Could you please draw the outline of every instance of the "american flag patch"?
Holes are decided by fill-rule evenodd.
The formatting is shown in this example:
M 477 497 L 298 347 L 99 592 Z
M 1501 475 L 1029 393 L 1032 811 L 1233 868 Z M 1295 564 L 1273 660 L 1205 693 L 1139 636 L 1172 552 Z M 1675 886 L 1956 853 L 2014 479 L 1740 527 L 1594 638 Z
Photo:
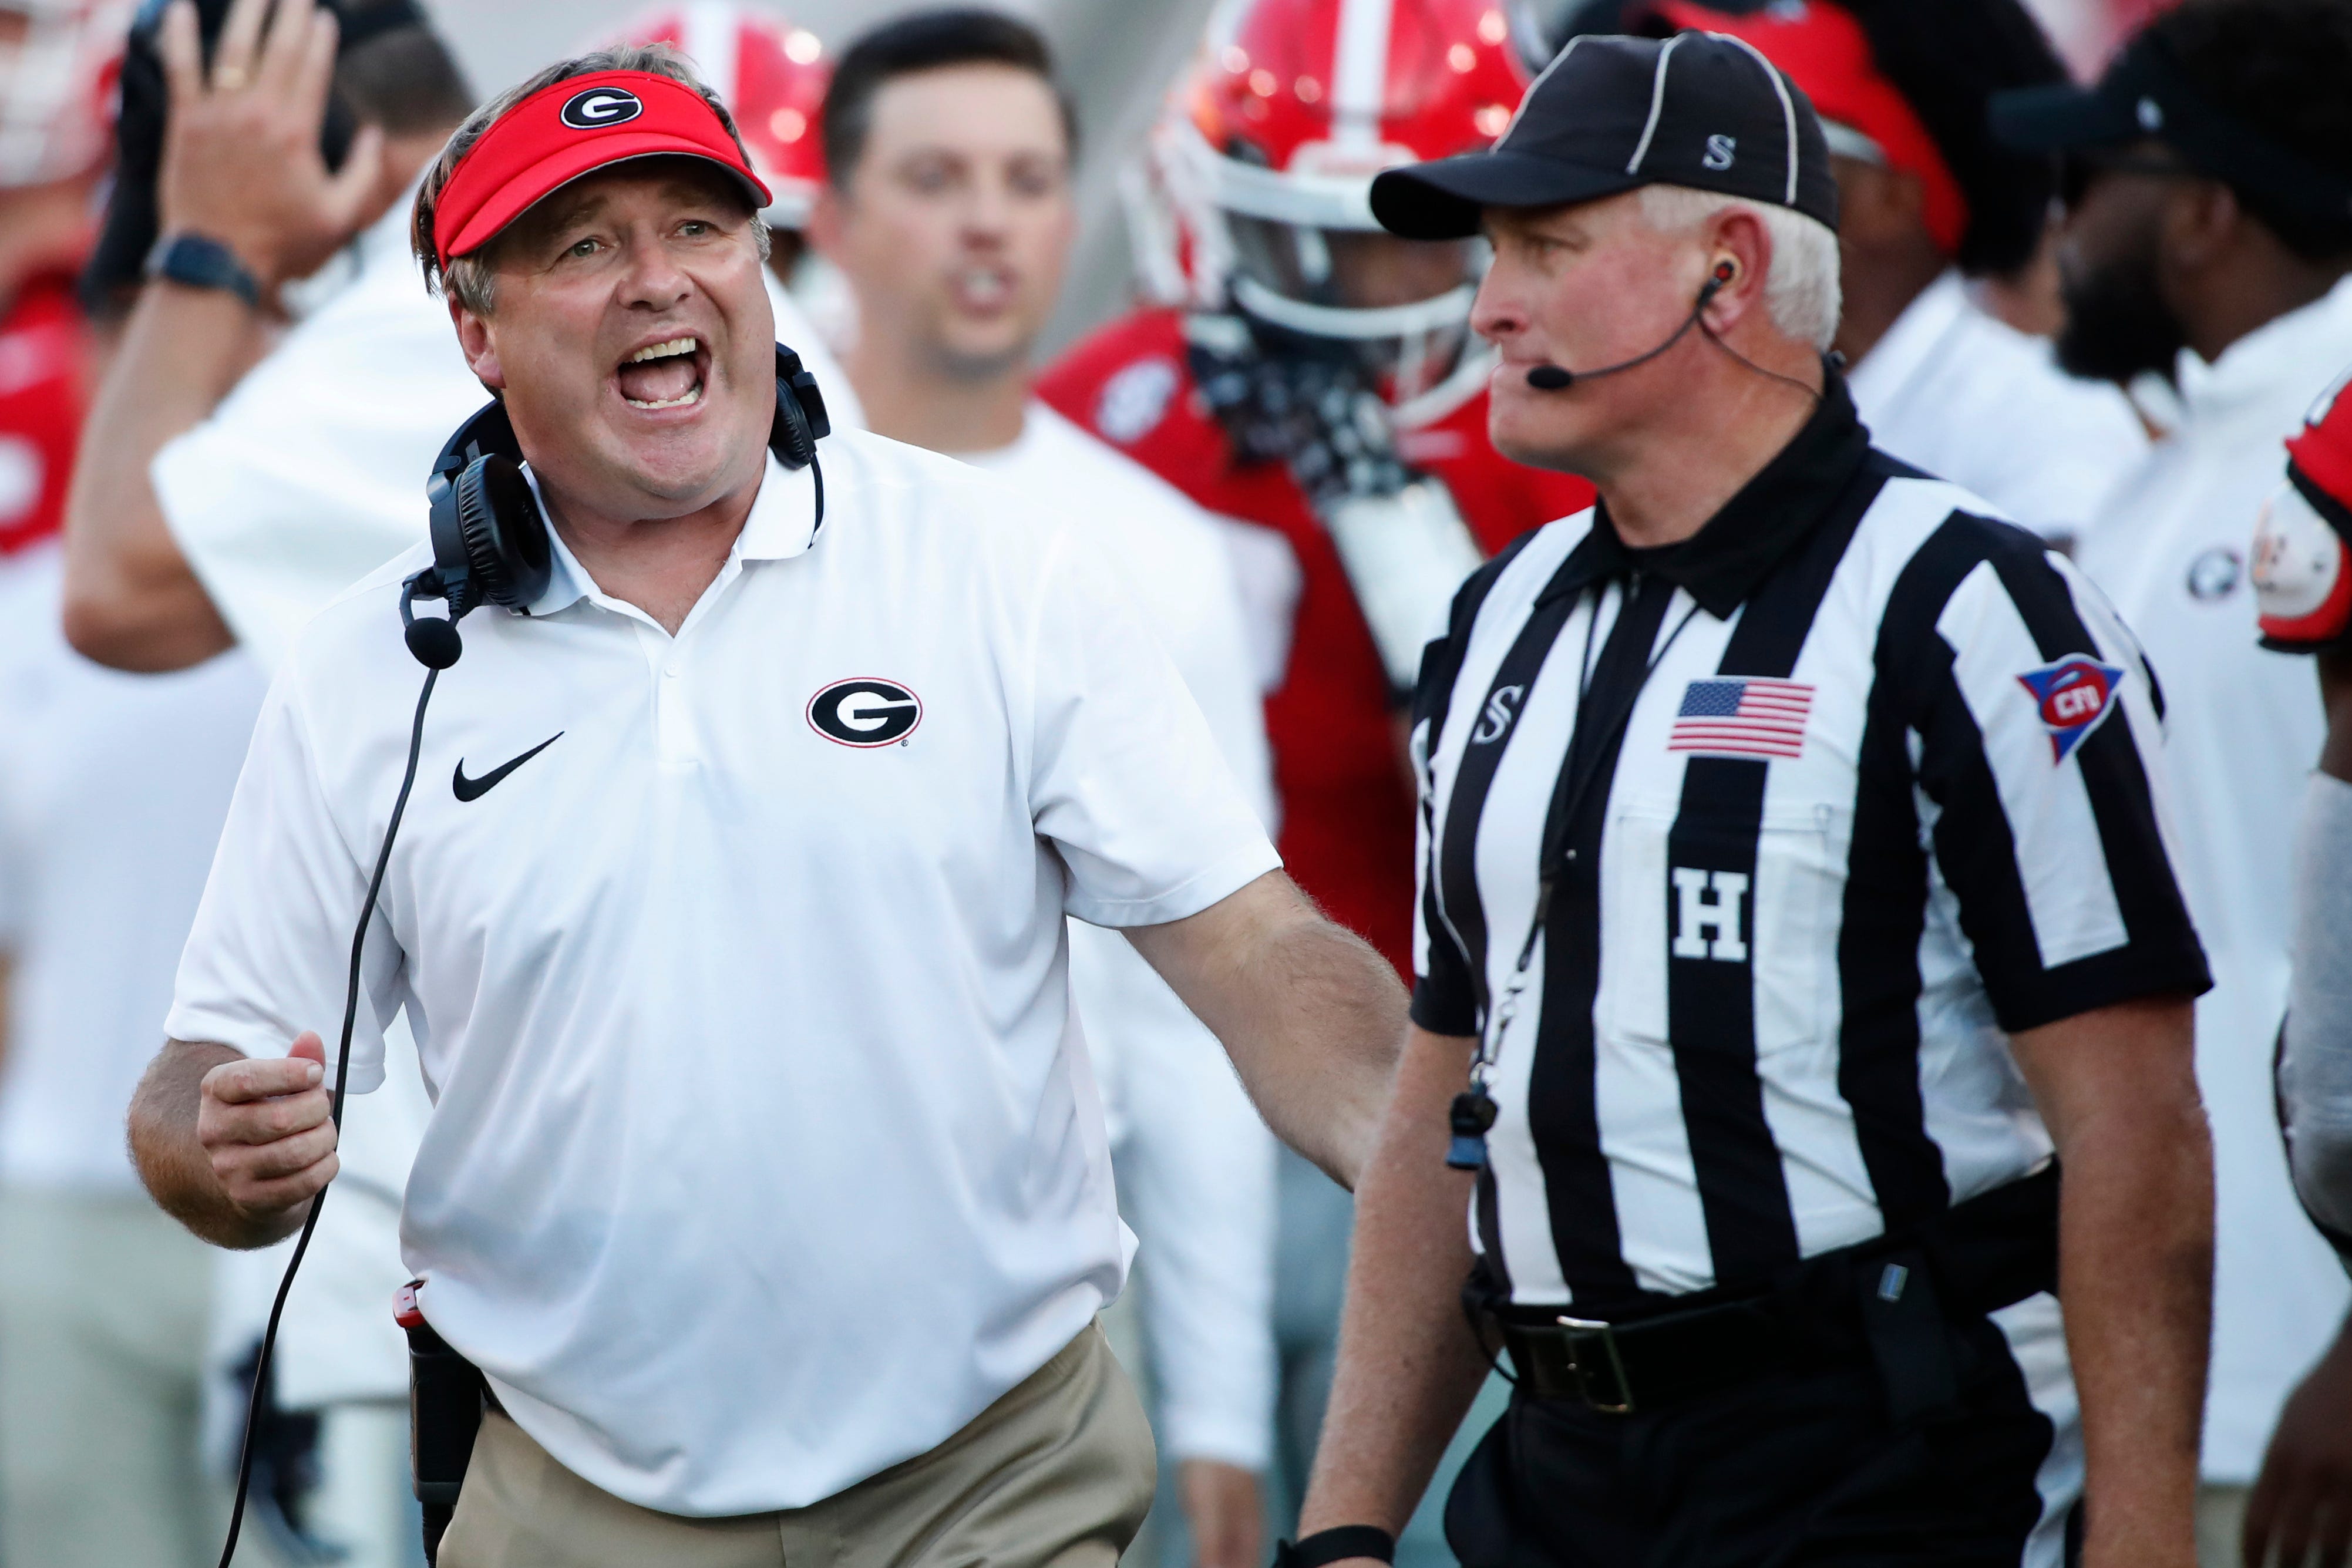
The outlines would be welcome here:
M 1811 685 L 1774 679 L 1707 678 L 1689 682 L 1666 745 L 1669 751 L 1706 756 L 1793 759 L 1801 755 L 1805 728 L 1815 689 Z

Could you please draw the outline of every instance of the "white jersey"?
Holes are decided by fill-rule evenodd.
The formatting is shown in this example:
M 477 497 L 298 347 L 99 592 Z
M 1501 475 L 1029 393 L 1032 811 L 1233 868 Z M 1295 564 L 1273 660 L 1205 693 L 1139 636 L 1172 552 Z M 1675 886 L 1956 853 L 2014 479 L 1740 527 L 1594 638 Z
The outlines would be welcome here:
M 95 665 L 69 649 L 59 627 L 62 552 L 50 543 L 0 567 L 0 951 L 13 954 L 5 1065 L 0 1065 L 0 1181 L 50 1189 L 137 1192 L 123 1127 L 131 1091 L 159 1047 L 176 956 L 192 921 L 264 685 L 252 662 L 234 651 L 171 676 L 128 675 Z
M 1150 1280 L 1146 1325 L 1161 1398 L 1160 1441 L 1178 1458 L 1209 1458 L 1258 1469 L 1269 1463 L 1276 1383 L 1272 1313 L 1275 1232 L 1275 1142 L 1242 1089 L 1219 1043 L 1118 931 L 1071 921 L 1071 985 L 1101 1088 L 1127 1214 L 1137 1226 Z M 1262 821 L 1271 820 L 1273 790 L 1261 703 L 1221 526 L 1172 487 L 1039 403 L 1034 405 L 1013 446 L 966 458 L 1097 540 L 1132 594 L 1147 631 L 1168 650 Z
M 2108 494 L 2147 451 L 2147 437 L 2128 401 L 2113 386 L 2072 378 L 2058 368 L 2048 342 L 2016 331 L 1973 304 L 1962 276 L 1954 269 L 1922 292 L 1849 374 L 1849 386 L 1862 417 L 1881 450 L 1984 497 L 2006 514 L 2056 542 L 2073 539 L 2087 526 Z
M 2255 1475 L 2284 1397 L 2332 1337 L 2352 1296 L 2332 1253 L 2305 1219 L 2294 1195 L 2273 1103 L 2271 1068 L 2288 988 L 2294 829 L 2326 727 L 2310 661 L 2260 649 L 2247 554 L 2254 517 L 2284 472 L 2282 443 L 2352 356 L 2352 281 L 2320 301 L 2272 321 L 2233 344 L 2210 366 L 2185 353 L 2179 374 L 2185 418 L 2124 484 L 2082 542 L 2078 559 L 2142 640 L 2164 686 L 2181 838 L 2180 873 L 2217 984 L 2198 1005 L 2198 1072 L 2216 1148 L 2217 1212 L 2214 1336 L 2202 1465 L 2207 1479 L 2245 1483 Z
M 411 196 L 404 196 L 358 238 L 336 274 L 350 279 L 307 315 L 202 423 L 164 447 L 150 470 L 156 496 L 175 541 L 243 647 L 273 669 L 296 632 L 334 595 L 426 535 L 428 470 L 450 436 L 489 399 L 465 363 L 444 300 L 428 295 L 407 240 Z M 864 417 L 846 378 L 783 289 L 768 278 L 777 332 L 817 377 L 835 428 L 860 427 Z

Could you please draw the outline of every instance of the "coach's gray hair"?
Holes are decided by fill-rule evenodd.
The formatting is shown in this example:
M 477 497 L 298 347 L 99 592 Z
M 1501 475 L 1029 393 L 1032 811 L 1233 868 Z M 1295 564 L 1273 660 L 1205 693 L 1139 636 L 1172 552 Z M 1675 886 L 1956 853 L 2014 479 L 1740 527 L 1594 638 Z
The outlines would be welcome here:
M 1765 287 L 1765 306 L 1775 327 L 1787 336 L 1826 352 L 1834 337 L 1842 308 L 1840 255 L 1835 233 L 1818 220 L 1785 206 L 1677 185 L 1652 184 L 1640 188 L 1640 205 L 1644 221 L 1654 231 L 1676 236 L 1696 229 L 1726 209 L 1757 216 L 1769 237 L 1772 253 Z
M 424 178 L 412 216 L 411 243 L 424 273 L 427 291 L 437 295 L 444 290 L 475 316 L 489 316 L 496 301 L 491 256 L 495 243 L 451 259 L 445 277 L 433 242 L 436 203 L 455 169 L 491 125 L 528 97 L 562 80 L 605 71 L 636 71 L 663 76 L 692 87 L 710 107 L 742 153 L 741 139 L 724 103 L 698 77 L 686 56 L 668 44 L 606 47 L 554 63 L 476 109 L 456 130 Z M 761 260 L 769 255 L 771 237 L 763 222 L 751 224 Z

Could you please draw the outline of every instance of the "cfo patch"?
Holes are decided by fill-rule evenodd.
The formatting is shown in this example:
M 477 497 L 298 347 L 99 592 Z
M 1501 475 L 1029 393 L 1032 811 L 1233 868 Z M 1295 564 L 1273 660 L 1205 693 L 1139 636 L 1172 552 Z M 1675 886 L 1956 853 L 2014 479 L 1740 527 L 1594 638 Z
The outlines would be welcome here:
M 2022 673 L 2016 679 L 2036 702 L 2039 718 L 2049 734 L 2055 762 L 2062 761 L 2105 720 L 2116 705 L 2116 694 L 2126 671 L 2080 654 Z

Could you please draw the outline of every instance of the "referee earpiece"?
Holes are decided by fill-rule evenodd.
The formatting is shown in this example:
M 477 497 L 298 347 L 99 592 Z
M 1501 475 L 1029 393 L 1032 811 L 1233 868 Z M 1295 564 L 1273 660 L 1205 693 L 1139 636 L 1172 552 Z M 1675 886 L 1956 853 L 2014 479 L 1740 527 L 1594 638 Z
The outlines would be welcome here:
M 1718 291 L 1735 281 L 1739 274 L 1737 263 L 1728 258 L 1718 258 L 1714 265 L 1709 277 L 1699 292 L 1696 308 L 1702 310 Z
M 522 467 L 522 455 L 502 402 L 493 401 L 457 429 L 435 461 L 428 485 L 434 565 L 405 581 L 401 604 L 404 640 L 418 661 L 436 670 L 454 666 L 463 652 L 455 623 L 485 603 L 520 611 L 543 595 L 551 575 L 552 553 L 547 524 Z M 817 443 L 831 432 L 822 392 L 795 353 L 779 342 L 774 349 L 776 400 L 768 448 L 783 467 L 793 471 L 817 464 Z M 419 598 L 442 598 L 450 607 L 446 618 L 416 617 L 413 602 Z M 821 469 L 816 476 L 816 522 L 822 523 L 824 505 Z

